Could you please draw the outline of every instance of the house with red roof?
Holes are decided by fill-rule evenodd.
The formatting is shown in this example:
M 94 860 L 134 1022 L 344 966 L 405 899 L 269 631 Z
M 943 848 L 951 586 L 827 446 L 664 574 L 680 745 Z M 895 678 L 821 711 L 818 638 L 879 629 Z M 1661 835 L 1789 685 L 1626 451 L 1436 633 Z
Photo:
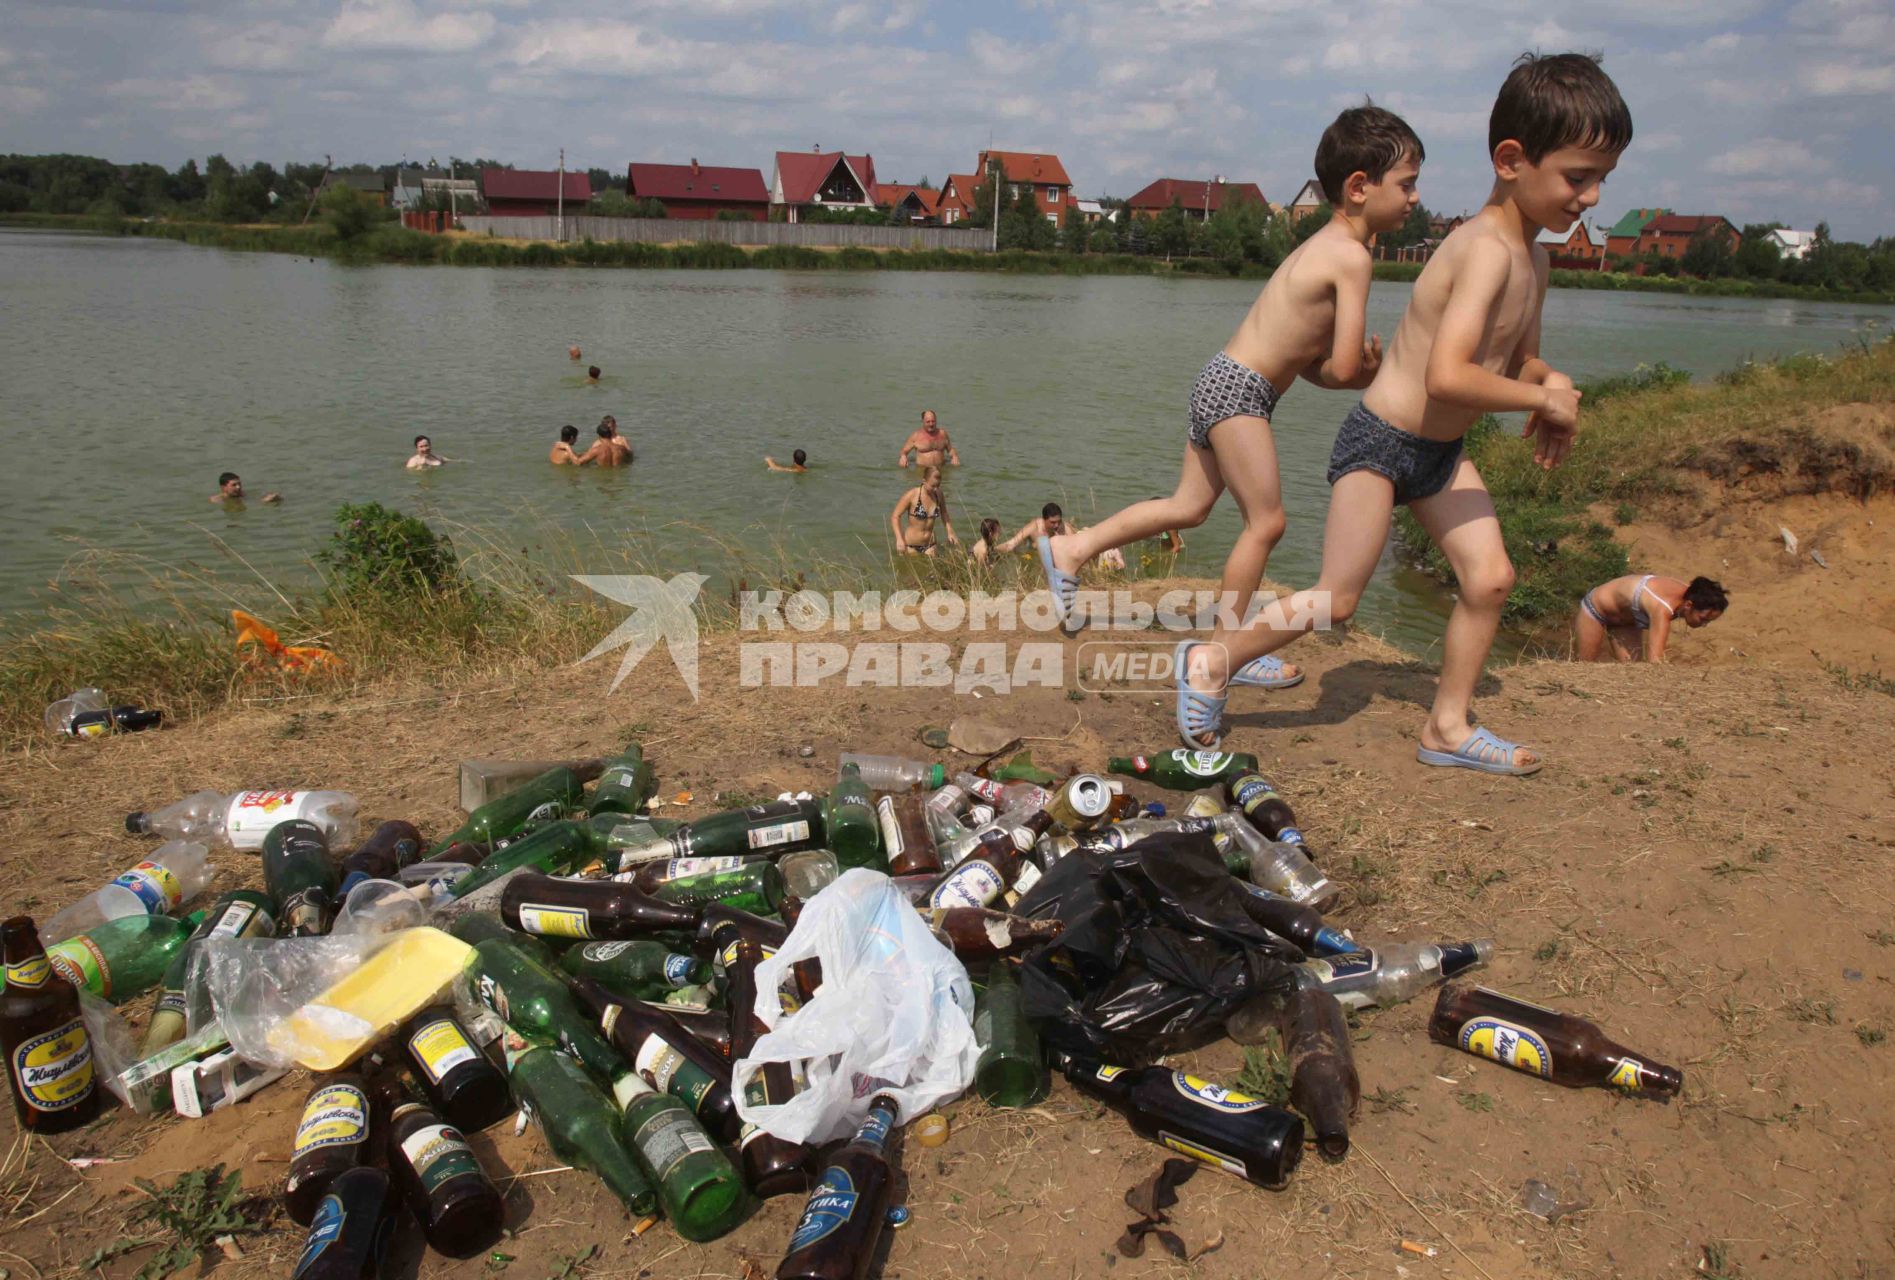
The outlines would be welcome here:
M 936 205 L 938 217 L 943 226 L 971 220 L 974 210 L 975 192 L 980 180 L 976 174 L 950 174 L 938 195 Z
M 1546 249 L 1552 266 L 1565 268 L 1578 267 L 1590 268 L 1603 263 L 1605 249 L 1603 236 L 1597 236 L 1584 218 L 1576 221 L 1567 233 L 1561 234 L 1548 230 L 1540 232 L 1536 242 Z
M 587 173 L 488 168 L 481 171 L 481 189 L 490 214 L 497 216 L 552 216 L 560 211 L 563 179 L 563 208 L 566 213 L 583 213 L 593 194 Z
M 1637 251 L 1672 258 L 1682 258 L 1693 240 L 1702 235 L 1723 237 L 1733 253 L 1739 245 L 1740 233 L 1727 219 L 1716 215 L 1690 215 L 1662 214 L 1645 223 L 1638 236 Z
M 1202 221 L 1223 208 L 1250 202 L 1267 211 L 1267 203 L 1257 183 L 1229 183 L 1220 177 L 1210 181 L 1160 178 L 1129 198 L 1128 205 L 1134 217 L 1155 218 L 1174 203 L 1180 204 L 1186 217 Z
M 777 152 L 769 193 L 769 205 L 786 209 L 788 222 L 797 222 L 799 210 L 807 206 L 818 206 L 825 209 L 866 210 L 875 208 L 876 182 L 872 157 L 866 154 L 853 156 L 840 152 L 824 152 L 818 147 L 809 152 Z
M 1017 200 L 1023 188 L 1032 187 L 1040 208 L 1050 222 L 1060 222 L 1072 200 L 1072 182 L 1058 157 L 1053 154 L 994 150 L 981 152 L 975 170 L 977 175 L 985 176 L 996 163 L 1000 168 L 1007 201 Z M 972 188 L 967 192 L 970 211 L 972 203 Z
M 630 164 L 627 172 L 626 197 L 659 201 L 669 219 L 713 220 L 723 214 L 738 214 L 750 220 L 762 221 L 767 219 L 771 196 L 759 169 L 703 166 L 694 158 L 687 164 Z
M 933 221 L 941 192 L 912 184 L 895 184 L 881 183 L 876 187 L 876 206 L 900 212 L 908 221 L 917 223 Z

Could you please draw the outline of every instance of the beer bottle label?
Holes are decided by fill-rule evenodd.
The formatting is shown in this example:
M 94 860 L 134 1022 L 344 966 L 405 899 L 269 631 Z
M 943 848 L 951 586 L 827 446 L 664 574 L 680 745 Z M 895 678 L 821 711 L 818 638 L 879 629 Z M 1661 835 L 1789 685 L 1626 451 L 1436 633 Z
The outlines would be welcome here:
M 319 1088 L 308 1101 L 294 1138 L 292 1161 L 311 1151 L 327 1147 L 352 1144 L 362 1140 L 368 1124 L 368 1101 L 363 1091 L 353 1085 L 337 1084 Z
M 49 961 L 43 953 L 29 957 L 16 964 L 6 965 L 5 976 L 7 983 L 20 987 L 35 988 L 45 985 L 52 971 Z
M 430 1196 L 444 1183 L 455 1177 L 482 1172 L 478 1161 L 458 1130 L 447 1124 L 420 1127 L 400 1143 L 403 1154 L 415 1171 L 424 1193 Z
M 175 875 L 163 865 L 149 861 L 143 861 L 114 879 L 113 885 L 129 890 L 137 897 L 148 914 L 167 914 L 179 905 L 183 897 L 183 887 Z
M 804 1211 L 791 1237 L 788 1248 L 790 1254 L 807 1248 L 830 1236 L 847 1224 L 855 1210 L 859 1194 L 849 1173 L 841 1167 L 831 1167 L 825 1171 L 817 1184 L 812 1190 Z
M 1268 1105 L 1263 1099 L 1235 1091 L 1175 1070 L 1172 1074 L 1174 1088 L 1188 1100 L 1227 1114 L 1242 1114 L 1257 1111 Z
M 637 770 L 629 766 L 618 766 L 606 772 L 598 785 L 600 789 L 612 787 L 630 789 L 635 786 L 637 778 Z
M 261 911 L 257 904 L 237 899 L 228 904 L 208 934 L 209 938 L 229 938 L 249 936 L 247 931 Z M 266 932 L 260 926 L 257 932 Z
M 719 857 L 702 857 L 675 859 L 669 861 L 660 875 L 660 880 L 673 880 L 695 875 L 734 870 L 744 865 L 744 860 L 740 855 Z
M 997 898 L 1007 887 L 997 869 L 983 859 L 970 859 L 959 864 L 936 888 L 930 898 L 930 907 L 970 906 L 981 907 Z
M 510 1005 L 504 989 L 490 974 L 480 974 L 475 985 L 476 998 L 499 1016 L 502 1022 L 510 1022 Z
M 82 1020 L 75 1019 L 62 1027 L 30 1038 L 15 1047 L 10 1056 L 10 1066 L 16 1081 L 18 1097 L 31 1109 L 43 1112 L 58 1112 L 81 1102 L 93 1091 L 94 1073 L 91 1046 Z
M 1222 771 L 1234 758 L 1230 753 L 1176 749 L 1171 754 L 1172 759 L 1186 772 L 1194 776 L 1209 778 Z
M 46 957 L 52 968 L 77 988 L 89 989 L 93 994 L 109 999 L 111 994 L 111 972 L 104 953 L 92 939 L 82 934 L 46 949 Z
M 1242 1160 L 1230 1155 L 1216 1151 L 1199 1143 L 1161 1129 L 1156 1137 L 1160 1145 L 1212 1167 L 1217 1168 L 1244 1178 L 1248 1177 L 1247 1167 Z
M 539 935 L 588 939 L 595 936 L 590 928 L 589 911 L 584 908 L 566 908 L 537 904 L 522 904 L 518 911 L 522 931 Z
M 667 953 L 664 962 L 663 973 L 666 983 L 675 988 L 679 988 L 690 985 L 698 962 L 695 957 L 676 953 Z
M 634 945 L 632 941 L 606 941 L 588 943 L 579 949 L 581 957 L 588 962 L 603 963 L 611 960 L 623 953 Z
M 684 1101 L 694 1113 L 700 1110 L 715 1082 L 710 1075 L 692 1063 L 658 1036 L 649 1035 L 637 1053 L 634 1065 L 637 1070 L 657 1092 L 670 1094 Z
M 556 820 L 563 815 L 564 805 L 562 800 L 557 798 L 545 802 L 533 809 L 523 820 L 523 826 Z
M 650 1117 L 633 1132 L 632 1141 L 658 1181 L 665 1181 L 683 1160 L 693 1154 L 715 1150 L 715 1145 L 692 1118 L 686 1113 L 667 1107 Z
M 410 1039 L 410 1049 L 432 1082 L 438 1085 L 447 1073 L 458 1066 L 476 1059 L 479 1055 L 455 1023 L 448 1019 L 438 1019 L 419 1028 Z
M 186 994 L 180 990 L 167 989 L 162 992 L 153 1013 L 172 1013 L 182 1018 L 187 1016 L 188 1010 Z
M 1375 970 L 1379 963 L 1372 949 L 1365 948 L 1359 951 L 1305 961 L 1306 967 L 1324 984 L 1365 975 Z
M 750 829 L 747 833 L 747 846 L 751 849 L 767 849 L 777 845 L 807 840 L 810 832 L 809 821 L 802 819 L 776 823 Z
M 324 891 L 319 887 L 313 887 L 298 892 L 285 902 L 282 909 L 282 917 L 286 934 L 293 934 L 300 930 L 307 936 L 326 933 L 325 917 L 329 915 L 330 904 Z
M 1616 1064 L 1608 1076 L 1607 1082 L 1609 1086 L 1632 1092 L 1641 1091 L 1644 1087 L 1642 1079 L 1643 1064 L 1633 1058 L 1622 1058 Z
M 1553 1059 L 1545 1040 L 1533 1030 L 1505 1020 L 1489 1016 L 1477 1016 L 1464 1023 L 1458 1037 L 1459 1047 L 1466 1052 L 1491 1059 L 1525 1073 L 1550 1078 L 1553 1071 Z
M 1307 844 L 1305 836 L 1299 829 L 1293 826 L 1285 826 L 1280 828 L 1274 838 L 1280 843 L 1302 846 Z
M 892 860 L 900 856 L 905 850 L 900 825 L 895 813 L 894 796 L 885 795 L 877 802 L 876 813 L 886 854 Z
M 340 1197 L 331 1193 L 320 1202 L 314 1214 L 304 1250 L 293 1270 L 291 1280 L 300 1280 L 313 1266 L 322 1253 L 340 1237 L 346 1217 Z
M 1247 812 L 1262 801 L 1277 794 L 1273 785 L 1261 776 L 1250 774 L 1240 779 L 1232 797 L 1234 803 L 1241 809 Z

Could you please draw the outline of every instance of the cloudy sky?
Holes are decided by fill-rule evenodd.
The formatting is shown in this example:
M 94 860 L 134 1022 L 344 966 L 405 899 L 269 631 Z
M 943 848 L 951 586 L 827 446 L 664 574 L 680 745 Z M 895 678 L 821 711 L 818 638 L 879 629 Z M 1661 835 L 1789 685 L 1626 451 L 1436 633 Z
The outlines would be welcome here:
M 68 151 L 171 165 L 219 151 L 239 161 L 334 157 L 340 162 L 483 155 L 550 169 L 562 144 L 574 166 L 697 159 L 768 169 L 777 148 L 870 150 L 885 181 L 966 171 L 983 145 L 1058 153 L 1084 194 L 1128 195 L 1156 176 L 1255 179 L 1272 199 L 1287 199 L 1308 175 L 1316 137 L 1333 112 L 1367 94 L 1407 115 L 1430 149 L 1421 194 L 1433 209 L 1473 209 L 1486 193 L 1486 112 L 1512 57 L 1524 48 L 1602 50 L 1635 115 L 1637 139 L 1602 195 L 1603 218 L 1645 204 L 1807 227 L 1822 218 L 1850 239 L 1895 232 L 1895 153 L 1885 134 L 1895 95 L 1895 0 L 1593 0 L 1571 7 L 1465 0 L 1343 6 L 1300 0 L 840 0 L 571 0 L 555 5 L 516 0 L 0 0 L 0 151 Z

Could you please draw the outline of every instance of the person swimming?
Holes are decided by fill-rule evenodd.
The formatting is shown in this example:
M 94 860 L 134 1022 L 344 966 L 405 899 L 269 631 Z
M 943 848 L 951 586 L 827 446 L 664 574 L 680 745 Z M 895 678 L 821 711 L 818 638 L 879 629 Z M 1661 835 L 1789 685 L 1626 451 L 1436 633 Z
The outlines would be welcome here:
M 551 449 L 548 460 L 555 465 L 581 465 L 583 460 L 574 448 L 578 438 L 578 431 L 575 426 L 567 425 L 560 429 L 558 442 Z
M 795 450 L 792 455 L 792 463 L 788 465 L 779 464 L 773 457 L 767 455 L 764 459 L 767 469 L 778 472 L 785 472 L 798 473 L 807 471 L 807 452 L 800 448 Z
M 235 472 L 224 472 L 219 475 L 219 492 L 208 499 L 211 504 L 229 505 L 241 508 L 244 504 L 244 491 L 241 479 Z M 280 494 L 273 492 L 266 492 L 259 501 L 267 503 L 281 502 Z
M 414 453 L 405 465 L 407 469 L 423 469 L 442 466 L 450 460 L 433 452 L 430 438 L 425 435 L 417 435 L 413 440 Z
M 1001 526 L 997 518 L 988 517 L 981 520 L 978 527 L 978 538 L 969 550 L 970 556 L 981 565 L 987 565 L 996 549 L 999 538 Z
M 1680 619 L 1693 630 L 1718 619 L 1728 607 L 1728 597 L 1722 585 L 1707 577 L 1697 576 L 1688 582 L 1653 574 L 1625 575 L 1596 586 L 1584 596 L 1574 617 L 1575 659 L 1581 661 L 1603 660 L 1608 644 L 1617 662 L 1634 661 L 1633 644 L 1638 646 L 1645 662 L 1663 662 L 1673 621 Z
M 614 467 L 631 464 L 634 455 L 632 446 L 618 434 L 616 419 L 608 414 L 597 427 L 598 439 L 579 460 L 580 464 L 588 463 L 608 467 Z
M 950 544 L 958 545 L 941 488 L 941 472 L 938 466 L 929 466 L 923 470 L 920 484 L 907 490 L 891 512 L 890 522 L 898 546 L 902 554 L 934 555 L 937 543 L 934 525 L 939 521 Z
M 568 350 L 569 358 L 575 362 L 579 361 L 582 357 L 582 353 L 580 345 L 574 344 L 569 346 Z
M 587 380 L 588 384 L 595 385 L 599 384 L 602 375 L 601 370 L 597 365 L 588 366 L 587 375 Z

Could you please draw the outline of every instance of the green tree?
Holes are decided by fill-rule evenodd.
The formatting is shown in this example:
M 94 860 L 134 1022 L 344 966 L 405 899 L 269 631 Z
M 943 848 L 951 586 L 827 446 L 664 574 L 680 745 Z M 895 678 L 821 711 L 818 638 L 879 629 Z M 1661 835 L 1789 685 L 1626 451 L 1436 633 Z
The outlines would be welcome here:
M 1185 218 L 1181 202 L 1175 196 L 1170 206 L 1161 212 L 1156 221 L 1154 238 L 1157 249 L 1169 259 L 1187 252 L 1190 242 L 1190 231 Z
M 320 203 L 325 218 L 340 241 L 349 242 L 365 234 L 376 219 L 376 209 L 365 195 L 344 184 L 336 184 L 323 194 Z
M 1775 279 L 1782 265 L 1780 252 L 1770 233 L 1780 227 L 1779 223 L 1746 224 L 1732 264 L 1735 274 L 1743 278 L 1764 280 Z
M 1428 238 L 1431 213 L 1422 205 L 1418 203 L 1410 211 L 1402 226 L 1379 237 L 1379 244 L 1392 248 L 1402 248 L 1420 245 Z
M 1731 274 L 1733 253 L 1727 236 L 1719 228 L 1705 228 L 1694 234 L 1680 262 L 1681 270 L 1686 274 L 1705 279 L 1712 279 Z
M 1293 246 L 1302 244 L 1329 222 L 1333 212 L 1332 207 L 1325 202 L 1318 205 L 1316 209 L 1296 220 L 1292 228 Z
M 1066 207 L 1063 215 L 1060 238 L 1062 248 L 1067 252 L 1073 254 L 1082 254 L 1086 251 L 1090 236 L 1090 230 L 1075 204 L 1069 203 Z

